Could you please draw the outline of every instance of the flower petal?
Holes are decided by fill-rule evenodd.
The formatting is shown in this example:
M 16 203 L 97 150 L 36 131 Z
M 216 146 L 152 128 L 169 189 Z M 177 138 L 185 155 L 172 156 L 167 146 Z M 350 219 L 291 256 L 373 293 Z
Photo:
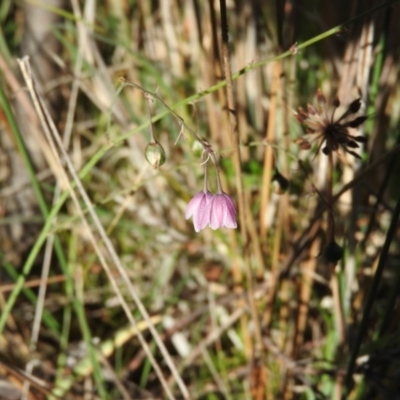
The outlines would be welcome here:
M 185 214 L 185 218 L 186 220 L 190 218 L 195 213 L 198 208 L 201 201 L 204 195 L 204 192 L 199 192 L 191 199 L 187 206 Z
M 193 222 L 195 231 L 198 232 L 203 229 L 208 225 L 214 230 L 225 226 L 225 227 L 233 229 L 237 227 L 236 216 L 236 209 L 233 201 L 226 193 L 222 192 L 214 196 L 210 191 L 201 191 L 192 198 L 187 207 L 185 214 L 185 218 L 187 219 L 193 216 Z
M 231 228 L 233 229 L 237 227 L 236 218 L 236 209 L 232 200 L 226 193 L 222 192 L 222 193 L 215 195 L 211 202 L 210 202 L 208 206 L 209 214 L 209 223 L 210 227 L 214 230 L 223 227 Z
M 212 200 L 209 204 L 209 226 L 214 230 L 220 228 L 224 226 L 224 222 L 226 218 L 227 209 L 226 208 L 224 199 L 221 194 L 216 194 Z
M 209 222 L 209 211 L 207 207 L 208 204 L 213 196 L 211 193 L 206 193 L 202 198 L 193 217 L 193 220 L 195 231 L 198 232 L 206 227 Z
M 224 225 L 225 227 L 233 229 L 237 228 L 236 215 L 236 209 L 234 204 L 232 200 L 227 194 L 223 193 L 223 194 L 225 201 L 227 211 L 225 220 Z
M 185 214 L 185 218 L 188 219 L 193 216 L 193 221 L 194 227 L 196 232 L 198 232 L 207 226 L 209 222 L 209 213 L 208 204 L 214 196 L 208 191 L 201 191 L 194 196 L 188 204 L 186 210 Z

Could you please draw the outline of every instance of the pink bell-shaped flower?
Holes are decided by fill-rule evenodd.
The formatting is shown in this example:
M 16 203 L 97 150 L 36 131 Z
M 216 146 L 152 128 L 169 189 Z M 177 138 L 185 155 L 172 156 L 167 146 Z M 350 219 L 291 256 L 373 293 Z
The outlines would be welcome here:
M 193 216 L 193 222 L 196 233 L 203 229 L 208 225 L 214 230 L 224 227 L 233 229 L 237 228 L 236 215 L 236 208 L 231 198 L 226 193 L 222 191 L 218 170 L 217 171 L 217 185 L 218 187 L 216 196 L 208 190 L 207 181 L 207 163 L 205 164 L 204 183 L 203 190 L 197 193 L 188 204 L 185 214 L 185 218 L 188 219 Z
M 234 204 L 231 198 L 225 193 L 221 191 L 221 193 L 213 195 L 211 199 L 207 205 L 206 214 L 209 221 L 209 226 L 214 230 L 220 228 L 225 227 L 233 229 L 237 228 L 236 215 L 236 209 Z
M 195 195 L 190 201 L 187 206 L 185 214 L 185 218 L 188 219 L 193 216 L 193 222 L 195 231 L 198 232 L 203 229 L 208 225 L 209 221 L 209 216 L 208 205 L 213 197 L 212 193 L 207 190 L 202 190 Z

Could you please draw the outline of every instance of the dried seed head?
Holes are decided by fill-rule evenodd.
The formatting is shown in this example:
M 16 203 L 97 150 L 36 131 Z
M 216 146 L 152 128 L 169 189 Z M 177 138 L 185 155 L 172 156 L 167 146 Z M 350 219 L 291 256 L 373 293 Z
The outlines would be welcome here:
M 355 129 L 365 122 L 368 116 L 358 116 L 349 121 L 349 117 L 358 112 L 361 106 L 361 98 L 358 98 L 352 102 L 341 116 L 335 118 L 335 112 L 341 104 L 338 98 L 334 99 L 331 111 L 327 106 L 325 97 L 319 89 L 316 95 L 318 107 L 307 103 L 307 110 L 300 107 L 296 115 L 297 120 L 301 123 L 305 131 L 305 135 L 295 141 L 304 149 L 310 149 L 312 141 L 318 142 L 318 149 L 322 148 L 322 151 L 326 156 L 341 149 L 355 157 L 360 158 L 358 154 L 352 150 L 359 147 L 358 143 L 365 143 L 367 139 L 362 136 L 351 136 L 349 129 L 351 128 Z
M 343 248 L 340 246 L 333 240 L 324 248 L 323 252 L 323 256 L 326 261 L 330 263 L 336 264 L 337 263 L 343 258 L 344 252 Z
M 278 185 L 276 192 L 280 194 L 282 194 L 286 192 L 288 190 L 289 186 L 289 180 L 284 176 L 276 169 L 275 170 L 272 180 L 277 183 L 277 187 Z

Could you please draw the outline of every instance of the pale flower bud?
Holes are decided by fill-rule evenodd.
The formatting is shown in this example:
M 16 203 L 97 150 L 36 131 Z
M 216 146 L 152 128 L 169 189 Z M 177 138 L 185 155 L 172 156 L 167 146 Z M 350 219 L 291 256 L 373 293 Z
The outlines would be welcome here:
M 145 153 L 145 157 L 148 162 L 152 167 L 156 169 L 165 163 L 166 157 L 166 156 L 165 152 L 162 146 L 157 142 L 151 142 L 146 146 Z

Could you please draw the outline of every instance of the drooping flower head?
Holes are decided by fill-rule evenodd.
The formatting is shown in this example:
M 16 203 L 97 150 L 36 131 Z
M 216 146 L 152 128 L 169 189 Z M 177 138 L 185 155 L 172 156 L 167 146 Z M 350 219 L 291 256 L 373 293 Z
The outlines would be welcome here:
M 206 192 L 202 191 L 198 192 L 189 202 L 186 211 L 185 216 L 186 220 L 193 216 L 193 222 L 196 233 L 203 229 L 208 225 L 214 230 L 224 227 L 233 229 L 237 228 L 236 215 L 236 208 L 231 198 L 227 194 L 223 192 L 219 194 L 213 194 L 207 190 Z
M 208 206 L 212 199 L 213 195 L 208 189 L 208 167 L 206 162 L 204 169 L 204 180 L 203 187 L 202 191 L 198 192 L 190 201 L 187 206 L 185 214 L 185 218 L 186 220 L 193 216 L 193 221 L 194 227 L 196 232 L 198 232 L 206 227 L 209 223 L 210 218 Z
M 225 227 L 233 229 L 237 228 L 236 215 L 236 209 L 234 204 L 231 198 L 230 198 L 226 193 L 222 192 L 213 196 L 207 206 L 207 211 L 209 215 L 209 225 L 211 229 L 215 230 L 219 228 Z
M 353 101 L 344 112 L 341 116 L 335 119 L 335 113 L 341 104 L 337 97 L 332 104 L 332 112 L 327 105 L 325 96 L 318 89 L 317 94 L 318 107 L 308 104 L 306 110 L 300 107 L 295 116 L 305 129 L 305 135 L 297 140 L 302 149 L 311 149 L 311 142 L 318 141 L 318 151 L 323 145 L 322 152 L 326 155 L 336 152 L 341 148 L 346 152 L 358 158 L 361 158 L 353 149 L 359 148 L 359 143 L 365 143 L 367 139 L 363 136 L 354 136 L 350 134 L 349 128 L 358 128 L 368 117 L 364 116 L 353 117 L 360 110 L 361 104 L 361 99 L 359 98 Z M 352 115 L 353 119 L 349 119 Z
M 222 191 L 220 179 L 217 170 L 217 182 L 218 190 L 217 194 L 213 194 L 208 190 L 207 179 L 207 164 L 205 164 L 204 183 L 203 190 L 197 193 L 190 201 L 186 209 L 185 216 L 186 220 L 193 216 L 193 222 L 196 233 L 203 229 L 208 225 L 214 230 L 224 227 L 233 229 L 237 227 L 236 216 L 236 208 L 231 198 L 226 193 Z
M 208 205 L 211 201 L 213 197 L 212 193 L 206 189 L 199 192 L 191 199 L 187 206 L 185 214 L 185 218 L 188 219 L 193 216 L 193 222 L 195 231 L 198 232 L 203 229 L 208 225 L 209 221 L 209 214 Z

